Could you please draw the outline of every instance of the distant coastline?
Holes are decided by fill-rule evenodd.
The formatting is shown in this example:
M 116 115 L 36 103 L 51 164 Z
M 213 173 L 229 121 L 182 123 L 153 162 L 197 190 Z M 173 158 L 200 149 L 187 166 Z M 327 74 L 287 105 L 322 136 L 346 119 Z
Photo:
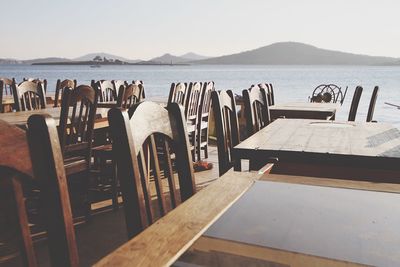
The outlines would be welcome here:
M 173 63 L 153 62 L 148 62 L 146 61 L 134 63 L 124 62 L 107 62 L 87 61 L 70 61 L 66 62 L 40 62 L 30 64 L 32 65 L 84 65 L 93 66 L 114 65 L 162 65 L 175 66 L 190 65 L 192 64 L 186 63 Z

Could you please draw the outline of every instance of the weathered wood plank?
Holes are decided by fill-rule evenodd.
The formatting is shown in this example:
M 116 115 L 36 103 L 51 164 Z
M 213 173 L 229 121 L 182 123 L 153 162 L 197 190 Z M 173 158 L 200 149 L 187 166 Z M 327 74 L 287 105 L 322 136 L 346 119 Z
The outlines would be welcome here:
M 223 176 L 204 189 L 199 192 L 163 217 L 140 234 L 97 263 L 96 266 L 163 266 L 172 264 L 204 231 L 250 187 L 258 175 L 253 173 L 241 173 L 230 171 Z

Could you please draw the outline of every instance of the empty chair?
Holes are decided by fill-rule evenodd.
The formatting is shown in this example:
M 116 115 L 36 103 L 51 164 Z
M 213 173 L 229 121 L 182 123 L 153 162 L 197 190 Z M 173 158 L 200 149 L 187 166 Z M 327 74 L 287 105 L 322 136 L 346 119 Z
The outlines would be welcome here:
M 128 84 L 126 81 L 120 80 L 112 80 L 112 82 L 114 86 L 114 88 L 118 97 L 119 93 L 119 91 L 122 85 L 123 89 L 124 88 L 129 85 Z
M 78 256 L 71 212 L 65 174 L 62 164 L 62 157 L 55 124 L 53 119 L 35 114 L 28 119 L 28 132 L 0 121 L 0 140 L 2 151 L 0 158 L 1 208 L 5 207 L 8 222 L 17 229 L 16 234 L 23 266 L 37 266 L 37 261 L 31 238 L 22 186 L 26 182 L 39 184 L 41 193 L 41 211 L 44 219 L 50 258 L 51 266 L 79 266 Z M 2 247 L 7 244 L 1 243 Z
M 197 160 L 200 161 L 201 159 L 201 150 L 204 150 L 204 157 L 208 159 L 208 146 L 209 124 L 208 126 L 209 120 L 209 115 L 211 103 L 211 92 L 214 91 L 214 82 L 204 82 L 203 87 L 202 94 L 200 100 L 198 116 L 197 131 L 196 135 L 197 141 L 196 154 L 197 152 Z
M 117 100 L 117 91 L 114 86 L 114 84 L 110 81 L 104 80 L 96 82 L 95 84 L 93 80 L 92 83 L 92 88 L 94 83 L 94 89 L 95 87 L 99 92 L 99 101 L 102 102 L 112 102 Z
M 20 111 L 31 110 L 46 108 L 45 99 L 45 93 L 42 87 L 40 82 L 36 83 L 31 81 L 24 81 L 17 85 L 14 82 L 13 88 L 14 104 L 16 111 Z
M 120 107 L 125 108 L 129 108 L 135 104 L 139 102 L 140 102 L 142 93 L 143 87 L 141 84 L 135 85 L 137 84 L 131 84 L 131 85 L 124 87 L 120 88 L 118 97 L 117 102 L 117 106 Z
M 189 141 L 191 145 L 191 148 L 193 161 L 195 161 L 196 153 L 197 142 L 196 131 L 197 133 L 198 116 L 200 100 L 203 88 L 200 83 L 196 82 L 197 83 L 190 83 L 188 91 L 188 99 L 186 103 L 185 112 L 186 119 L 187 125 L 187 130 L 189 137 Z
M 141 99 L 142 101 L 145 97 L 145 95 L 144 84 L 142 80 L 132 80 L 132 84 L 136 84 L 137 85 L 141 84 L 143 89 L 142 92 Z
M 93 132 L 97 103 L 97 91 L 91 87 L 86 85 L 81 85 L 73 89 L 67 88 L 63 90 L 60 120 L 58 129 L 61 148 L 63 155 L 65 172 L 68 177 L 73 176 L 78 179 L 69 179 L 70 183 L 69 185 L 71 194 L 75 195 L 73 203 L 74 213 L 78 217 L 84 216 L 87 220 L 90 214 L 89 187 L 89 177 L 91 165 L 91 161 Z
M 177 103 L 185 107 L 188 95 L 188 85 L 185 83 L 172 83 L 171 86 L 169 94 L 168 103 Z
M 23 78 L 23 81 L 29 81 L 37 83 L 40 83 L 45 93 L 47 92 L 47 80 L 45 79 L 42 80 L 38 78 Z
M 3 100 L 7 101 L 11 104 L 12 102 L 12 98 L 13 84 L 15 83 L 15 79 L 1 78 L 0 79 L 0 112 L 3 113 L 1 112 L 11 111 L 12 109 L 11 105 L 8 105 L 4 104 L 3 101 Z
M 108 116 L 113 144 L 114 156 L 117 163 L 117 173 L 121 186 L 124 204 L 126 223 L 129 237 L 133 237 L 156 220 L 156 212 L 163 216 L 166 212 L 191 196 L 195 193 L 195 182 L 184 114 L 178 104 L 172 103 L 165 109 L 156 103 L 144 101 L 137 104 L 129 109 L 130 119 L 127 111 L 116 108 L 111 109 Z M 152 200 L 150 184 L 150 171 L 153 176 L 157 198 L 156 205 L 158 209 L 152 207 Z M 179 191 L 174 178 L 174 170 L 178 174 Z M 162 173 L 166 180 L 162 181 Z M 168 190 L 164 187 L 168 184 Z M 162 153 L 158 152 L 161 147 Z M 151 171 L 148 166 L 152 166 Z
M 275 103 L 274 98 L 274 94 L 273 85 L 270 83 L 261 83 L 257 85 L 259 86 L 257 87 L 264 89 L 266 93 L 267 98 L 269 106 L 274 105 Z M 251 88 L 250 89 L 251 91 Z
M 342 92 L 342 88 L 334 84 L 321 84 L 315 88 L 310 98 L 310 102 L 325 103 L 339 103 L 342 105 L 346 95 L 348 87 L 346 85 L 346 88 L 344 92 Z
M 363 89 L 361 86 L 357 86 L 354 93 L 350 109 L 348 119 L 348 121 L 355 121 L 356 116 L 359 103 Z
M 379 88 L 378 86 L 375 86 L 373 90 L 373 91 L 370 102 L 367 115 L 366 122 L 370 122 L 373 121 L 373 116 L 375 108 L 375 106 L 378 94 Z
M 219 175 L 221 176 L 234 166 L 236 163 L 233 157 L 232 148 L 237 145 L 240 141 L 238 118 L 237 115 L 235 98 L 231 90 L 226 91 L 219 91 L 221 92 L 213 91 L 212 94 L 212 102 L 215 121 L 215 125 L 217 138 L 218 158 L 219 166 Z
M 76 88 L 77 82 L 78 81 L 74 80 L 66 79 L 62 81 L 59 79 L 58 79 L 56 84 L 55 95 L 54 103 L 54 107 L 56 107 L 60 106 L 61 102 L 62 93 L 64 89 L 68 87 L 72 89 Z
M 261 129 L 268 125 L 271 121 L 271 117 L 270 117 L 268 100 L 266 92 L 263 88 L 258 87 L 254 87 L 250 90 L 246 89 L 242 91 L 243 95 L 244 107 L 244 115 L 246 120 L 247 136 L 250 136 Z
M 1 90 L 3 95 L 12 95 L 13 91 L 12 88 L 14 82 L 15 84 L 15 80 L 14 78 L 10 79 L 6 78 L 0 78 L 0 82 L 2 82 L 2 87 L 0 89 Z

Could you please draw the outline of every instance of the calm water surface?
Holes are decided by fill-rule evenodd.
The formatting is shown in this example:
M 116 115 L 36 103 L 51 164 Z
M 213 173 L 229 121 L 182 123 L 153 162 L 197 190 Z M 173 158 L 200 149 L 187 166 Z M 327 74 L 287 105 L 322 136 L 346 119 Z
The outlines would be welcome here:
M 97 80 L 101 79 L 144 80 L 147 98 L 158 97 L 166 97 L 169 91 L 169 87 L 172 82 L 185 81 L 215 81 L 217 89 L 230 89 L 239 94 L 243 88 L 247 88 L 252 84 L 262 82 L 270 82 L 274 84 L 276 102 L 308 101 L 308 97 L 316 86 L 322 83 L 333 83 L 343 87 L 349 87 L 345 102 L 338 112 L 336 120 L 346 120 L 355 86 L 360 85 L 364 88 L 357 116 L 357 121 L 365 121 L 371 94 L 374 86 L 379 85 L 380 89 L 375 112 L 374 119 L 383 122 L 388 122 L 400 127 L 400 110 L 384 104 L 384 101 L 400 105 L 400 67 L 362 66 L 247 66 L 239 65 L 225 66 L 215 65 L 193 66 L 103 66 L 99 68 L 91 68 L 87 66 L 41 66 L 19 65 L 0 65 L 0 77 L 15 77 L 19 82 L 25 77 L 46 78 L 48 82 L 48 90 L 53 92 L 57 79 L 77 79 L 79 84 L 88 84 L 92 79 Z

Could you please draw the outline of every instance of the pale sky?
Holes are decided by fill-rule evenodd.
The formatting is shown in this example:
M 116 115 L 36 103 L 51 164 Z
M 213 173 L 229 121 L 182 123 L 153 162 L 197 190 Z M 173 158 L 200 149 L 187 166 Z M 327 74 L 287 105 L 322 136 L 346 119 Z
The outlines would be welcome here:
M 400 0 L 337 0 L 333 1 L 313 0 L 296 1 L 292 0 L 145 0 L 141 1 L 129 0 L 1 0 L 0 28 L 1 32 L 0 58 L 9 58 L 26 59 L 42 57 L 61 57 L 74 58 L 92 52 L 105 52 L 132 59 L 149 59 L 165 53 L 180 55 L 191 51 L 202 55 L 213 56 L 235 53 L 256 48 L 276 42 L 287 41 L 296 41 L 314 45 L 321 48 L 371 55 L 400 57 Z

